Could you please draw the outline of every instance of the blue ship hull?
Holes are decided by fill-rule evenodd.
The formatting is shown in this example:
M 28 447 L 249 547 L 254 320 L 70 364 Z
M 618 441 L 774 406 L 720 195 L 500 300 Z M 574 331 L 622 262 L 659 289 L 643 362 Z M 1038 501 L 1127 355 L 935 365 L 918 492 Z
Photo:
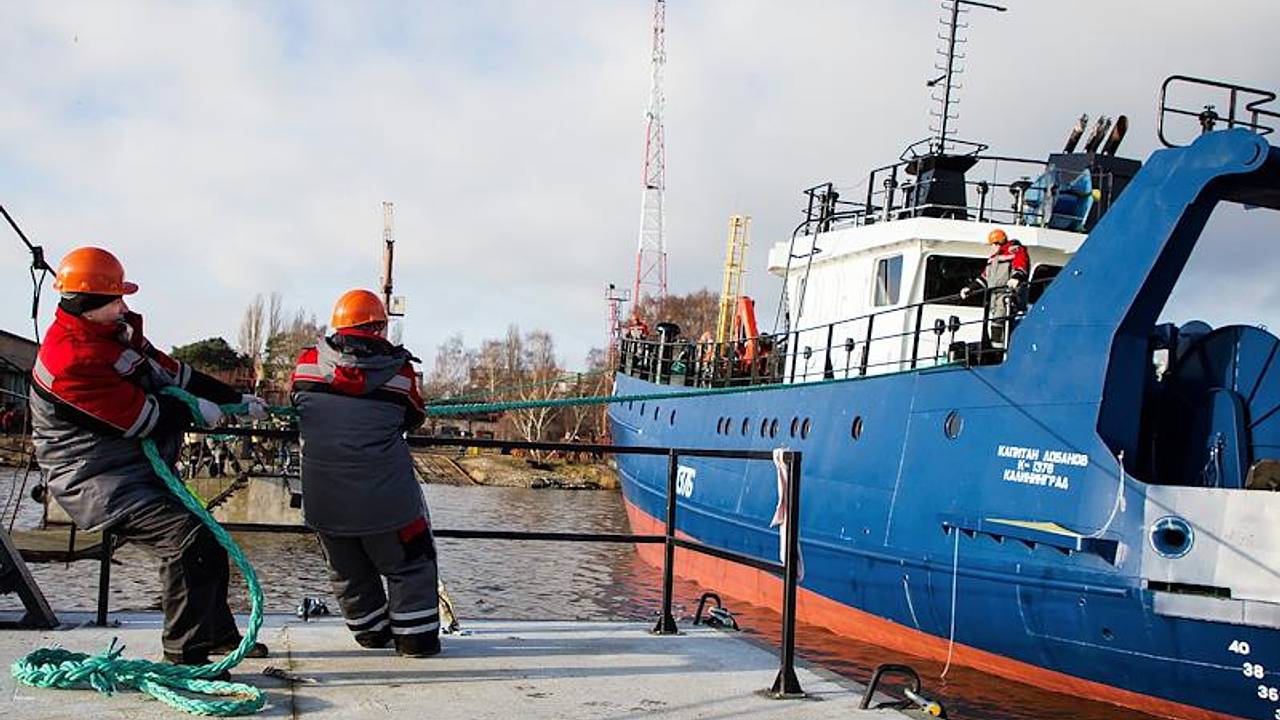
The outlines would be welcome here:
M 1277 704 L 1258 697 L 1259 681 L 1242 673 L 1241 657 L 1229 649 L 1246 642 L 1253 650 L 1252 660 L 1266 668 L 1280 667 L 1280 634 L 1276 630 L 1159 616 L 1153 612 L 1152 593 L 1101 556 L 987 533 L 944 530 L 948 520 L 961 526 L 979 507 L 984 517 L 1004 518 L 1089 516 L 1061 502 L 1097 507 L 1085 525 L 1096 525 L 1106 518 L 1106 503 L 1079 503 L 1080 496 L 1023 483 L 974 481 L 981 469 L 946 452 L 942 422 L 951 408 L 924 408 L 926 397 L 955 397 L 957 384 L 982 383 L 967 369 L 943 370 L 732 395 L 616 405 L 609 415 L 617 444 L 754 450 L 786 446 L 803 452 L 801 531 L 805 590 L 851 611 L 843 623 L 825 603 L 819 613 L 801 611 L 802 621 L 836 628 L 865 621 L 860 612 L 886 620 L 902 632 L 871 637 L 920 655 L 939 657 L 950 632 L 952 577 L 958 577 L 954 643 L 1013 662 L 960 651 L 955 660 L 1019 680 L 1071 692 L 1073 677 L 1124 691 L 1087 688 L 1092 696 L 1180 718 L 1226 716 L 1273 719 Z M 767 463 L 687 458 L 680 464 L 693 470 L 690 497 L 679 499 L 678 530 L 708 544 L 777 560 L 779 531 L 768 526 L 777 502 L 775 469 Z M 664 459 L 625 455 L 617 457 L 625 495 L 633 517 L 665 518 L 666 468 Z M 619 374 L 617 395 L 643 394 L 671 389 Z M 777 438 L 760 438 L 760 426 L 778 420 Z M 852 439 L 853 417 L 863 417 L 862 437 Z M 797 437 L 789 437 L 792 418 L 797 418 Z M 810 426 L 807 438 L 798 437 L 806 419 Z M 716 432 L 729 417 L 730 434 Z
M 1158 404 L 1151 389 L 1152 328 L 1216 201 L 1229 200 L 1280 209 L 1280 152 L 1245 131 L 1205 134 L 1193 146 L 1156 153 L 1017 328 L 1002 364 L 972 367 L 956 366 L 684 398 L 682 388 L 618 373 L 615 395 L 668 394 L 664 399 L 614 403 L 609 412 L 615 444 L 743 449 L 789 447 L 802 452 L 800 527 L 803 570 L 800 619 L 926 656 L 944 658 L 953 646 L 954 661 L 1020 680 L 1176 718 L 1280 719 L 1280 598 L 1274 595 L 1277 568 L 1267 515 L 1277 507 L 1275 491 L 1244 489 L 1242 469 L 1280 449 L 1280 413 L 1280 383 L 1271 380 L 1278 341 L 1267 333 L 1237 330 L 1219 358 L 1176 378 L 1184 391 L 1212 375 L 1227 379 L 1205 402 L 1154 437 L 1151 418 L 1179 406 Z M 767 463 L 686 458 L 682 462 L 677 530 L 712 545 L 776 560 L 779 532 L 769 527 L 778 499 L 776 470 Z M 623 455 L 617 459 L 632 523 L 650 530 L 665 513 L 665 459 Z M 776 597 L 778 583 L 701 561 L 683 566 L 713 588 L 754 602 Z M 1176 472 L 1185 449 L 1169 439 L 1202 421 L 1215 445 L 1213 482 L 1193 488 L 1200 475 Z M 1256 508 L 1248 538 L 1234 533 L 1240 504 Z M 1161 515 L 1191 517 L 1183 533 L 1160 534 Z M 1192 546 L 1193 525 L 1197 547 L 1215 549 L 1177 564 Z M 1192 517 L 1210 505 L 1224 510 L 1217 518 Z M 1186 543 L 1186 549 L 1159 546 L 1167 536 Z M 1246 376 L 1260 378 L 1245 388 L 1236 381 Z

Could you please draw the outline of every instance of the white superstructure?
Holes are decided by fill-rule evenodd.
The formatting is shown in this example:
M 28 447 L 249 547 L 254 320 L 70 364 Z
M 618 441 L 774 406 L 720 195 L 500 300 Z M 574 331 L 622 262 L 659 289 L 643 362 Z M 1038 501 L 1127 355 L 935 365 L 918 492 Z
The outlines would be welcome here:
M 965 283 L 981 273 L 991 249 L 985 240 L 990 231 L 1000 227 L 1029 250 L 1032 282 L 1054 276 L 1084 241 L 1086 234 L 1052 229 L 939 218 L 919 217 L 842 228 L 814 235 L 805 235 L 773 245 L 768 256 L 768 271 L 786 281 L 786 306 L 796 355 L 794 382 L 859 374 L 865 345 L 867 375 L 909 369 L 914 357 L 920 367 L 935 364 L 950 342 L 980 340 L 983 308 L 979 297 L 963 302 L 953 297 Z M 953 316 L 962 324 L 958 331 L 937 335 L 931 331 L 939 319 L 947 326 L 954 325 Z M 1033 284 L 1033 300 L 1046 283 Z M 916 347 L 916 326 L 924 330 Z M 951 299 L 915 306 L 936 298 Z M 869 325 L 872 342 L 867 345 Z

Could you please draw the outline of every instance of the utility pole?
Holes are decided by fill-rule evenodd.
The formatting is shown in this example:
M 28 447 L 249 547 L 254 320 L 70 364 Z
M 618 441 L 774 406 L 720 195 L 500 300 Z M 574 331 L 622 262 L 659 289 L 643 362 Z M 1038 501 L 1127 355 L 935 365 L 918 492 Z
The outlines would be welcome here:
M 384 225 L 383 232 L 383 255 L 382 288 L 384 304 L 390 314 L 392 305 L 394 244 L 393 215 L 393 203 L 385 200 L 382 204 Z
M 630 297 L 634 300 L 633 312 L 638 313 L 645 292 L 664 300 L 667 293 L 667 255 L 665 235 L 664 191 L 665 187 L 665 159 L 663 117 L 664 98 L 662 86 L 662 75 L 666 60 L 665 51 L 665 0 L 655 0 L 653 17 L 651 89 L 648 109 L 646 113 L 646 133 L 640 226 L 635 277 Z
M 393 295 L 394 230 L 393 225 L 393 203 L 389 201 L 382 202 L 384 226 L 383 231 L 383 264 L 381 286 L 383 302 L 389 317 L 387 336 L 393 343 L 400 343 L 403 326 L 398 319 L 405 315 L 405 297 Z

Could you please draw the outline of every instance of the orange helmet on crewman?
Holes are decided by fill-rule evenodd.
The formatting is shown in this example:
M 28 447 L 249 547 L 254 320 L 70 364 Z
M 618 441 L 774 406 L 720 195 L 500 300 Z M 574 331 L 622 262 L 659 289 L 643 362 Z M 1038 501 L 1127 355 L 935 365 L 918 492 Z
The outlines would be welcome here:
M 117 296 L 128 295 L 137 292 L 138 287 L 135 283 L 124 281 L 124 267 L 113 254 L 103 249 L 95 247 L 81 247 L 71 251 L 60 261 L 52 287 L 62 293 L 82 293 Z
M 387 311 L 382 301 L 377 295 L 370 291 L 362 289 L 352 289 L 342 294 L 335 304 L 331 321 L 331 327 L 336 330 L 377 322 L 385 323 L 388 319 Z
M 1008 242 L 1008 235 L 1001 229 L 998 228 L 991 230 L 987 237 L 987 243 L 994 245 L 999 245 Z

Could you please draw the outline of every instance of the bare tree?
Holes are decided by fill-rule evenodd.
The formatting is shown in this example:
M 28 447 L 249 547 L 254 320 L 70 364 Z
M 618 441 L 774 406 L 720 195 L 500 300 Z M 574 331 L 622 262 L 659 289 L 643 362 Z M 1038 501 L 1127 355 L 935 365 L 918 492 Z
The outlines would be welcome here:
M 591 441 L 597 441 L 604 437 L 607 412 L 607 405 L 584 405 L 565 406 L 562 415 L 566 439 L 573 441 L 585 438 Z M 588 354 L 586 361 L 587 372 L 576 376 L 572 382 L 568 394 L 574 397 L 596 397 L 607 396 L 612 392 L 613 380 L 612 374 L 607 371 L 607 361 L 605 351 L 599 348 L 593 348 Z
M 460 394 L 466 389 L 472 373 L 473 356 L 466 348 L 461 334 L 455 334 L 437 347 L 433 367 L 426 384 L 427 392 L 434 397 L 446 398 Z
M 238 340 L 240 352 L 250 358 L 255 378 L 260 380 L 262 376 L 262 358 L 265 340 L 264 327 L 264 298 L 260 293 L 255 295 L 253 299 L 245 309 L 240 326 Z
M 268 340 L 282 331 L 284 327 L 282 297 L 279 292 L 273 292 L 269 295 L 265 338 Z
M 684 295 L 670 295 L 663 299 L 652 296 L 644 296 L 635 311 L 647 321 L 652 329 L 659 322 L 674 322 L 680 327 L 682 336 L 686 338 L 697 339 L 703 332 L 714 331 L 718 315 L 719 294 L 703 289 Z
M 518 433 L 524 440 L 532 442 L 544 439 L 546 429 L 557 414 L 557 409 L 547 402 L 563 393 L 564 389 L 557 380 L 562 375 L 555 356 L 554 342 L 550 334 L 544 331 L 533 331 L 520 338 L 518 329 L 513 326 L 508 330 L 507 349 L 510 353 L 513 341 L 520 341 L 520 362 L 524 371 L 520 375 L 521 382 L 515 389 L 516 398 L 521 401 L 535 401 L 543 403 L 537 407 L 512 410 L 508 414 Z M 534 457 L 541 460 L 541 454 L 535 451 Z
M 280 388 L 287 386 L 295 363 L 302 349 L 317 342 L 325 334 L 325 325 L 318 323 L 314 315 L 309 315 L 299 308 L 288 323 L 281 322 L 279 330 L 267 338 L 264 363 L 264 371 L 267 378 Z
M 509 382 L 509 375 L 505 362 L 505 345 L 502 341 L 490 339 L 483 342 L 478 350 L 472 353 L 471 384 L 479 388 L 483 388 L 491 398 L 496 395 L 499 387 Z

